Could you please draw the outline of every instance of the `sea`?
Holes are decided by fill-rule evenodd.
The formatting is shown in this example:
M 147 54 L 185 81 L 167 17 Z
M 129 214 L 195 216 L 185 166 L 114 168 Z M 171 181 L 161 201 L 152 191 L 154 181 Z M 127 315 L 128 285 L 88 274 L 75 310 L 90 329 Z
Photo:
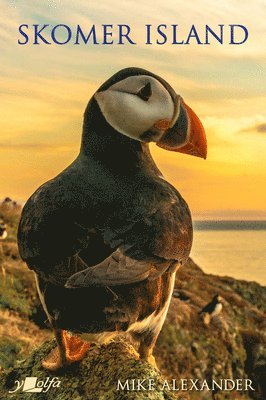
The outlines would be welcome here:
M 250 281 L 254 281 L 266 287 L 266 221 L 194 221 L 194 237 L 191 255 L 192 259 L 207 273 L 223 276 L 227 276 L 242 280 Z

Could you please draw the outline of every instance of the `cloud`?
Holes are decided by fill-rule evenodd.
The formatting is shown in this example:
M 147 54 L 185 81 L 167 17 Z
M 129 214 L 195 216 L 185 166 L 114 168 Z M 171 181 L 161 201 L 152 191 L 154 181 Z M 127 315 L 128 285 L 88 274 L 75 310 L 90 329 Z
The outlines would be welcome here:
M 54 148 L 54 145 L 50 145 L 39 143 L 24 143 L 18 144 L 11 143 L 13 144 L 5 143 L 0 143 L 0 149 L 43 149 Z
M 0 150 L 17 151 L 23 150 L 24 151 L 44 151 L 49 153 L 68 152 L 74 152 L 76 145 L 70 143 L 62 145 L 41 143 L 0 143 Z
M 254 125 L 250 127 L 241 129 L 240 132 L 241 133 L 245 133 L 250 132 L 255 133 L 253 132 L 260 133 L 266 133 L 266 123 L 260 123 L 255 125 Z
M 255 128 L 257 132 L 262 133 L 266 133 L 266 123 L 262 123 L 262 124 L 257 125 Z

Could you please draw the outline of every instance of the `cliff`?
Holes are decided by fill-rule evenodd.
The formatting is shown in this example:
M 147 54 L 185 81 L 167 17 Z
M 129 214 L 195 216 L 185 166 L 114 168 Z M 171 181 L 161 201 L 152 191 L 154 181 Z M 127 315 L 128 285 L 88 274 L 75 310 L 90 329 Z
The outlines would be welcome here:
M 101 399 L 120 400 L 128 399 L 137 400 L 145 399 L 164 400 L 170 400 L 176 398 L 180 399 L 185 397 L 175 397 L 169 392 L 161 390 L 163 383 L 163 379 L 160 373 L 146 362 L 139 361 L 138 356 L 131 345 L 121 339 L 101 347 L 94 345 L 88 353 L 87 357 L 80 363 L 69 367 L 67 371 L 58 372 L 54 374 L 49 373 L 41 367 L 41 361 L 56 344 L 53 340 L 45 343 L 32 353 L 26 360 L 22 361 L 19 365 L 3 374 L 0 380 L 0 398 L 21 399 L 23 395 L 20 390 L 14 393 L 8 393 L 8 391 L 16 389 L 17 385 L 13 386 L 16 380 L 21 381 L 27 377 L 38 377 L 38 382 L 46 382 L 53 379 L 59 383 L 59 387 L 52 387 L 48 388 L 48 383 L 41 393 L 30 393 L 31 399 L 51 400 L 55 399 L 66 400 L 73 399 L 78 400 L 82 400 L 86 399 L 91 400 Z M 148 388 L 148 380 L 154 381 L 154 391 L 132 390 L 132 383 L 134 379 L 147 380 L 144 384 Z M 127 379 L 129 385 L 127 390 Z
M 169 379 L 190 377 L 209 380 L 226 378 L 233 379 L 244 379 L 248 378 L 252 380 L 255 391 L 243 392 L 234 392 L 234 399 L 266 399 L 266 350 L 265 346 L 266 340 L 265 318 L 266 288 L 254 282 L 242 281 L 227 277 L 222 277 L 206 274 L 190 259 L 187 264 L 179 271 L 176 279 L 174 295 L 164 327 L 159 337 L 155 351 L 158 366 L 163 374 Z M 223 298 L 223 311 L 206 324 L 199 312 L 212 298 L 216 292 Z M 193 392 L 190 399 L 210 399 L 210 393 Z M 223 393 L 216 393 L 215 399 L 223 400 L 232 398 L 232 393 Z
M 255 282 L 248 282 L 206 274 L 191 260 L 177 274 L 174 293 L 169 312 L 155 349 L 155 355 L 159 371 L 152 368 L 149 364 L 137 360 L 137 355 L 133 347 L 122 338 L 105 346 L 93 346 L 81 364 L 72 367 L 59 376 L 61 380 L 60 392 L 51 389 L 46 393 L 31 393 L 31 398 L 49 399 L 56 396 L 56 399 L 131 399 L 182 399 L 215 400 L 238 399 L 266 399 L 265 307 L 266 301 L 266 289 Z M 19 213 L 15 216 L 10 212 L 10 229 L 11 233 L 5 241 L 0 242 L 0 372 L 0 398 L 22 398 L 21 391 L 9 395 L 15 381 L 36 376 L 38 380 L 54 376 L 49 374 L 40 367 L 40 361 L 54 344 L 51 333 L 45 324 L 45 317 L 37 297 L 33 275 L 19 257 L 15 240 L 15 231 Z M 216 380 L 225 379 L 250 379 L 256 391 L 224 392 L 211 393 L 205 390 L 199 391 L 170 392 L 161 390 L 163 380 L 182 379 Z M 155 379 L 155 391 L 136 391 L 116 390 L 118 380 L 135 379 Z M 221 313 L 206 323 L 199 312 L 212 298 L 216 292 L 223 298 L 223 309 Z M 9 224 L 8 216 L 4 216 Z

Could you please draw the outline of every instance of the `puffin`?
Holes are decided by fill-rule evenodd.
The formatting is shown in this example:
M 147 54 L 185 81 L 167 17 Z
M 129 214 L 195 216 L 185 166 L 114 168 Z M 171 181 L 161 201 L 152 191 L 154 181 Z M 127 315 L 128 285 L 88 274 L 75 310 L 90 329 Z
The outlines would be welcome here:
M 187 302 L 191 301 L 190 300 L 190 297 L 183 291 L 179 291 L 178 289 L 174 289 L 173 292 L 172 296 L 175 298 L 177 298 L 182 301 Z
M 121 332 L 127 332 L 136 344 L 140 359 L 146 360 L 154 365 L 153 349 L 164 322 L 173 292 L 176 271 L 188 258 L 191 249 L 193 233 L 191 215 L 187 204 L 178 191 L 166 181 L 152 158 L 148 144 L 153 142 L 163 149 L 206 158 L 207 144 L 205 132 L 201 121 L 194 112 L 164 79 L 144 69 L 130 67 L 119 71 L 102 84 L 91 98 L 85 110 L 80 151 L 76 159 L 61 173 L 38 188 L 27 201 L 23 209 L 18 230 L 18 244 L 21 257 L 34 272 L 39 296 L 50 325 L 53 330 L 57 345 L 41 363 L 44 368 L 54 371 L 68 366 L 84 358 L 92 342 L 103 343 Z
M 200 312 L 201 315 L 207 315 L 211 318 L 210 319 L 220 314 L 223 308 L 222 300 L 221 296 L 218 295 L 220 294 L 215 294 L 211 301 L 205 306 L 204 306 Z

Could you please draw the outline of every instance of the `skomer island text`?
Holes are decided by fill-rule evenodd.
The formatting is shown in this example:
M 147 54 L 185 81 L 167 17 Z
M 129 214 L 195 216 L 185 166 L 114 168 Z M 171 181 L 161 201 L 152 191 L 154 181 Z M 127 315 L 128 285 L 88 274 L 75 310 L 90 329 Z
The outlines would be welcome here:
M 225 44 L 234 45 L 242 45 L 248 40 L 249 34 L 247 27 L 240 24 L 219 24 L 215 26 L 203 25 L 199 27 L 193 24 L 185 27 L 177 24 L 161 24 L 157 25 L 147 24 L 142 27 L 142 33 L 134 34 L 134 30 L 130 25 L 124 24 L 108 24 L 85 26 L 78 25 L 74 26 L 69 26 L 65 24 L 49 25 L 51 24 L 21 24 L 18 28 L 18 35 L 17 43 L 22 46 L 27 45 L 65 45 L 69 44 L 76 45 L 134 45 L 138 44 L 151 45 L 195 45 L 212 45 L 216 44 L 221 45 Z

